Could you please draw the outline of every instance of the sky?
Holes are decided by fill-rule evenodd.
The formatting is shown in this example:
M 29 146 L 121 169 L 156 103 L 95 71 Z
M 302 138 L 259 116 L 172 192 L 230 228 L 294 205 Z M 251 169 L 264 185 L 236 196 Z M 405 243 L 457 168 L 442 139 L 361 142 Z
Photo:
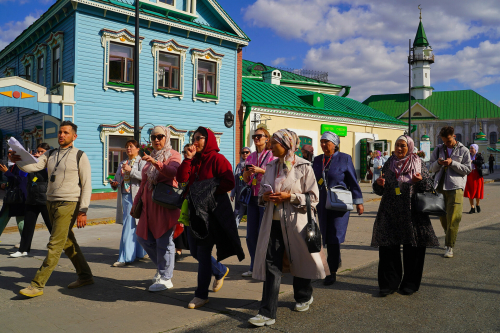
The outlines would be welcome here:
M 237 0 L 217 0 L 252 40 L 244 50 L 244 59 L 281 67 L 309 69 L 328 72 L 330 83 L 352 86 L 349 97 L 361 101 L 374 94 L 404 93 L 408 91 L 408 39 L 414 39 L 419 22 L 418 4 L 422 9 L 422 20 L 427 36 L 436 56 L 431 72 L 431 85 L 438 91 L 472 89 L 500 106 L 500 0 L 467 1 L 463 0 Z M 2 49 L 53 4 L 55 0 L 0 0 L 0 49 Z

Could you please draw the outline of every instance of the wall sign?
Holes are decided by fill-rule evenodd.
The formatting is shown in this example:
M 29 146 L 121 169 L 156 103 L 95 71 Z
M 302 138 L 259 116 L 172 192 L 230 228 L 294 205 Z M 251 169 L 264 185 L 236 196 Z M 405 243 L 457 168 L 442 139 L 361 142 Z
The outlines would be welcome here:
M 338 136 L 343 137 L 347 136 L 347 126 L 343 126 L 326 124 L 322 124 L 321 127 L 321 134 L 323 134 L 328 131 L 337 134 Z

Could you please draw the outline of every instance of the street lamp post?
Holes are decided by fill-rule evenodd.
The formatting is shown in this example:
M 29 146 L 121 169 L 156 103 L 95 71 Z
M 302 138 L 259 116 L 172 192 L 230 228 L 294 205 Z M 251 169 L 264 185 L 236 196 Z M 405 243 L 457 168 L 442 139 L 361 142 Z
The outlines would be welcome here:
M 134 60 L 134 139 L 140 143 L 139 105 L 139 43 L 140 39 L 139 30 L 139 1 L 137 0 L 135 2 L 135 37 Z
M 409 69 L 408 67 L 409 73 L 409 96 L 408 103 L 409 101 L 408 116 L 408 134 L 411 138 L 411 132 L 412 128 L 411 123 L 411 64 L 413 59 L 412 58 L 412 50 L 411 39 L 409 39 L 409 52 L 408 61 Z

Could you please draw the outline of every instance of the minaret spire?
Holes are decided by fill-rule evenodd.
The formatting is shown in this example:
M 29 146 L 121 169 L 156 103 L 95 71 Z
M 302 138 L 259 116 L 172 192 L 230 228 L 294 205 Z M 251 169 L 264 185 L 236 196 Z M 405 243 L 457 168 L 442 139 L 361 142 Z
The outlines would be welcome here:
M 418 9 L 420 10 L 420 21 L 422 21 L 422 14 L 421 16 L 422 10 L 421 5 L 418 5 Z

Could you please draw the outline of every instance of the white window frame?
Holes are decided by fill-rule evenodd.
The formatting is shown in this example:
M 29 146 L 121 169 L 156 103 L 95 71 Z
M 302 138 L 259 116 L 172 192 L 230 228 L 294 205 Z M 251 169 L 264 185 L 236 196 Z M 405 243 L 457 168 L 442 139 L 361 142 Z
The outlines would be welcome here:
M 126 122 L 127 121 L 123 121 L 116 124 L 102 124 L 101 127 L 100 139 L 103 144 L 103 162 L 102 167 L 103 181 L 103 185 L 108 185 L 109 181 L 107 178 L 108 174 L 108 170 L 109 140 L 109 136 L 134 136 L 134 127 Z
M 173 0 L 173 4 L 171 5 L 164 3 L 160 2 L 160 0 L 157 0 L 155 4 L 153 5 L 169 9 L 171 10 L 172 9 L 176 9 L 176 4 L 177 0 Z
M 166 41 L 154 40 L 150 41 L 152 46 L 151 51 L 154 58 L 154 87 L 153 93 L 155 97 L 159 95 L 170 98 L 175 97 L 179 98 L 179 100 L 182 100 L 184 96 L 184 65 L 186 57 L 186 53 L 189 47 L 182 45 L 178 43 L 173 39 Z M 179 56 L 179 82 L 180 94 L 170 93 L 162 91 L 158 91 L 158 76 L 159 54 L 160 52 L 169 53 Z
M 33 81 L 34 75 L 34 58 L 33 54 L 29 53 L 25 53 L 21 59 L 21 63 L 23 67 L 23 68 L 25 72 L 26 67 L 29 66 L 30 66 L 31 72 L 30 80 L 28 81 L 35 82 Z M 25 74 L 26 76 L 26 71 Z
M 43 67 L 44 79 L 43 86 L 46 86 L 47 78 L 47 68 L 46 64 L 47 60 L 47 44 L 43 43 L 39 44 L 37 44 L 33 50 L 32 53 L 34 57 L 34 63 L 36 66 L 36 70 L 35 72 L 35 67 L 32 67 L 32 72 L 35 79 L 31 81 L 39 84 L 38 81 L 38 59 L 42 56 L 43 56 L 44 62 L 44 69 Z
M 193 76 L 193 101 L 199 100 L 205 102 L 215 102 L 217 105 L 220 101 L 220 71 L 222 64 L 223 54 L 219 54 L 210 48 L 204 50 L 192 49 Z M 216 84 L 217 98 L 208 98 L 200 96 L 197 96 L 197 88 L 198 66 L 198 60 L 202 60 L 211 61 L 216 63 L 216 73 L 217 77 L 216 80 Z
M 112 42 L 116 43 L 135 47 L 135 35 L 134 35 L 126 29 L 115 31 L 107 29 L 102 29 L 101 31 L 102 35 L 101 40 L 101 44 L 104 49 L 104 57 L 103 80 L 103 88 L 106 92 L 109 89 L 111 89 L 122 92 L 129 91 L 134 91 L 134 87 L 124 87 L 112 85 L 108 85 L 109 79 L 109 59 L 110 43 Z M 145 37 L 139 37 L 139 55 L 142 50 L 142 42 Z M 136 64 L 137 59 L 134 59 L 134 67 Z M 137 78 L 134 77 L 134 83 Z
M 50 49 L 50 63 L 51 73 L 50 84 L 51 88 L 59 85 L 62 81 L 63 58 L 63 42 L 64 34 L 61 30 L 57 32 L 52 32 L 46 42 Z M 53 66 L 53 49 L 57 47 L 59 45 L 60 55 L 59 64 L 58 64 L 60 76 L 59 80 L 53 84 L 53 75 L 54 71 Z

